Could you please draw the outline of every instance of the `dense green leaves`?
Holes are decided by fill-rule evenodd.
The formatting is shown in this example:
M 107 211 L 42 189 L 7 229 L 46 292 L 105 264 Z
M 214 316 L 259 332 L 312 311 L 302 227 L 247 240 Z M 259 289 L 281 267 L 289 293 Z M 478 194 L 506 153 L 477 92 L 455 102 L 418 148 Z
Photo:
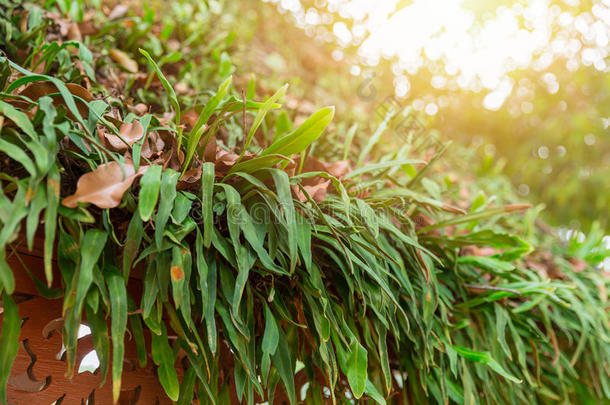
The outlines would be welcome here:
M 535 212 L 524 217 L 513 212 L 527 207 L 508 205 L 515 198 L 501 189 L 486 190 L 486 182 L 460 183 L 446 176 L 446 168 L 435 165 L 442 153 L 437 152 L 427 165 L 410 140 L 381 158 L 375 151 L 389 131 L 385 123 L 374 133 L 343 120 L 330 127 L 334 108 L 322 108 L 299 125 L 301 111 L 274 112 L 287 89 L 283 87 L 263 102 L 254 101 L 257 89 L 269 89 L 252 81 L 243 100 L 232 86 L 229 39 L 203 36 L 191 26 L 204 27 L 212 14 L 203 4 L 190 10 L 195 22 L 179 28 L 189 45 L 167 57 L 160 56 L 174 27 L 152 30 L 154 18 L 130 15 L 130 25 L 111 23 L 89 42 L 94 48 L 109 40 L 135 61 L 140 55 L 129 52 L 145 44 L 151 53 L 143 52 L 164 87 L 129 79 L 124 89 L 128 97 L 102 98 L 87 103 L 70 92 L 64 81 L 80 81 L 80 72 L 58 78 L 34 74 L 7 61 L 6 92 L 0 95 L 0 109 L 5 120 L 0 129 L 0 149 L 12 165 L 0 177 L 0 279 L 4 308 L 0 354 L 0 377 L 5 387 L 19 332 L 18 314 L 9 294 L 16 290 L 12 256 L 23 232 L 30 248 L 44 227 L 44 259 L 47 282 L 53 281 L 53 255 L 56 250 L 61 289 L 41 289 L 47 296 L 63 296 L 65 341 L 69 369 L 75 358 L 78 331 L 84 309 L 104 378 L 112 362 L 113 396 L 118 399 L 126 341 L 133 338 L 140 365 L 151 355 L 160 382 L 171 401 L 227 404 L 234 395 L 245 403 L 280 401 L 314 403 L 479 403 L 484 396 L 488 403 L 569 403 L 584 397 L 594 404 L 610 397 L 610 384 L 606 361 L 610 339 L 606 293 L 610 285 L 595 267 L 605 258 L 602 235 L 563 245 L 535 230 Z M 79 176 L 109 161 L 128 159 L 148 171 L 116 200 L 122 203 L 113 209 L 59 207 L 59 201 Z M 151 108 L 140 119 L 145 135 L 121 155 L 98 141 L 126 123 L 142 113 L 126 102 L 132 98 Z M 22 86 L 36 81 L 52 84 L 58 93 L 28 102 L 16 94 Z M 345 159 L 360 154 L 362 164 L 350 172 L 348 162 L 334 162 L 343 146 Z M 62 75 L 71 65 L 63 60 L 45 70 Z M 173 124 L 163 115 L 171 105 L 175 113 Z M 182 146 L 182 126 L 191 127 Z M 181 3 L 163 13 L 174 16 Z M 25 76 L 10 80 L 11 69 Z M 23 62 L 32 68 L 36 56 Z M 181 120 L 181 105 L 189 112 Z
M 188 168 L 198 146 L 202 136 L 207 128 L 205 125 L 212 114 L 214 113 L 221 102 L 226 95 L 232 82 L 232 77 L 230 76 L 221 84 L 216 94 L 210 98 L 200 114 L 196 122 L 190 132 L 189 135 L 186 151 L 186 156 L 184 166 L 184 171 Z M 207 144 L 203 145 L 204 150 Z

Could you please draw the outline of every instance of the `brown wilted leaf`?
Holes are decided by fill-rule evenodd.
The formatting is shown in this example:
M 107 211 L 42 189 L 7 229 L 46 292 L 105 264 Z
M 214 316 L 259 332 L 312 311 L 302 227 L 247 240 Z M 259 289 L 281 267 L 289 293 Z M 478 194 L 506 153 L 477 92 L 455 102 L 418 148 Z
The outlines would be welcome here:
M 31 83 L 18 93 L 21 95 L 27 97 L 35 101 L 42 97 L 50 94 L 59 92 L 57 88 L 53 83 L 45 81 Z M 65 85 L 72 94 L 88 102 L 92 101 L 94 98 L 92 94 L 85 88 L 75 83 L 66 83 Z
M 110 21 L 115 20 L 121 18 L 126 15 L 129 9 L 127 5 L 122 4 L 118 4 L 120 5 L 115 6 L 112 10 L 108 15 L 108 20 Z
M 531 255 L 524 260 L 528 267 L 536 271 L 541 277 L 551 279 L 567 279 L 566 275 L 563 272 L 555 262 L 552 254 L 548 251 L 544 251 L 542 252 L 538 252 Z
M 203 157 L 205 162 L 215 162 L 216 160 L 217 141 L 215 136 L 212 136 L 207 143 L 205 148 Z
M 185 172 L 178 182 L 177 189 L 182 190 L 192 188 L 196 188 L 199 186 L 199 182 L 201 177 L 202 171 L 201 167 L 196 167 L 198 168 L 193 168 L 186 171 Z
M 157 156 L 161 155 L 163 150 L 164 150 L 165 144 L 161 138 L 158 133 L 153 131 L 149 133 L 148 138 L 143 144 L 141 152 L 141 156 L 151 159 L 153 155 L 157 154 Z
M 147 105 L 142 103 L 139 103 L 135 105 L 128 104 L 127 107 L 129 111 L 135 114 L 140 116 L 145 114 L 148 110 L 148 106 Z
M 77 189 L 74 194 L 63 199 L 62 204 L 67 207 L 71 208 L 75 208 L 79 202 L 84 202 L 91 203 L 100 208 L 112 208 L 117 207 L 120 203 L 123 195 L 137 177 L 144 174 L 149 166 L 141 166 L 136 173 L 132 162 L 128 161 L 124 163 L 123 167 L 118 163 L 113 161 L 99 166 L 94 171 L 87 173 L 80 177 L 77 184 Z
M 339 161 L 329 164 L 310 156 L 304 163 L 302 173 L 313 172 L 323 172 L 328 173 L 337 178 L 342 179 L 351 170 L 349 162 L 345 161 Z M 318 202 L 324 200 L 331 184 L 331 180 L 316 176 L 302 179 L 301 183 L 306 191 L 311 195 L 312 199 Z M 298 186 L 292 186 L 293 193 L 299 200 L 303 202 L 307 200 L 306 196 Z M 286 169 L 289 175 L 294 175 L 301 162 L 298 161 L 293 164 L 288 165 Z
M 52 82 L 41 81 L 31 83 L 18 93 L 21 95 L 29 98 L 33 101 L 37 101 L 41 97 L 60 92 Z M 73 95 L 81 98 L 87 102 L 94 100 L 93 96 L 86 88 L 74 83 L 65 83 L 66 86 Z M 80 100 L 74 99 L 81 116 L 85 118 L 87 117 L 89 111 L 87 105 Z M 68 109 L 62 96 L 58 94 L 52 96 L 54 105 L 62 105 Z M 75 119 L 75 117 L 68 110 L 68 115 L 71 119 Z
M 490 247 L 479 247 L 475 245 L 469 245 L 461 248 L 460 252 L 460 256 L 482 256 L 487 257 L 492 256 L 499 253 L 498 249 Z M 431 220 L 430 225 L 434 222 Z
M 574 272 L 578 273 L 583 271 L 588 267 L 588 263 L 587 262 L 583 260 L 578 258 L 572 257 L 573 258 L 568 258 L 568 261 L 572 264 L 573 270 Z
M 186 111 L 181 115 L 181 123 L 185 125 L 187 130 L 189 130 L 193 128 L 197 121 L 199 117 L 199 113 L 194 109 L 190 109 Z
M 79 30 L 84 37 L 98 34 L 100 30 L 96 28 L 92 21 L 83 21 L 78 23 Z
M 509 205 L 505 205 L 504 207 L 504 211 L 508 213 L 511 212 L 527 210 L 532 208 L 532 204 L 511 204 Z
M 68 28 L 68 33 L 67 35 L 69 40 L 72 40 L 82 42 L 83 37 L 82 36 L 79 26 L 77 23 L 72 23 Z
M 160 124 L 164 126 L 168 126 L 171 121 L 173 121 L 173 120 L 175 116 L 175 112 L 173 110 L 171 111 L 167 111 L 162 114 L 162 115 L 159 119 Z
M 137 62 L 129 57 L 129 55 L 122 51 L 117 49 L 113 49 L 109 51 L 110 57 L 125 70 L 131 73 L 137 73 L 139 68 Z
M 328 166 L 328 172 L 335 177 L 339 179 L 341 179 L 351 171 L 351 167 L 349 161 L 345 160 L 341 160 L 333 163 Z
M 228 151 L 217 145 L 216 148 L 215 162 L 216 166 L 216 172 L 222 174 L 220 175 L 227 173 L 235 164 L 239 157 L 240 156 L 232 152 Z
M 326 197 L 327 191 L 331 183 L 330 179 L 323 180 L 320 178 L 315 178 L 320 180 L 312 185 L 303 185 L 303 187 L 311 197 L 314 201 L 319 202 L 324 201 Z M 292 186 L 294 193 L 298 199 L 302 202 L 307 201 L 307 198 L 300 188 L 297 186 Z M 305 183 L 305 181 L 302 182 Z
M 465 215 L 466 213 L 467 212 L 458 207 L 456 207 L 450 204 L 444 203 L 441 208 L 443 210 L 452 213 L 461 215 Z
M 123 151 L 127 150 L 127 145 L 131 146 L 138 141 L 144 136 L 144 130 L 142 126 L 138 120 L 134 120 L 130 123 L 124 123 L 120 126 L 119 131 L 122 138 L 126 141 L 128 145 L 125 144 L 117 135 L 106 133 L 105 136 L 106 139 L 112 148 L 116 151 Z
M 178 82 L 174 87 L 175 90 L 177 94 L 181 95 L 183 94 L 187 94 L 189 91 L 190 90 L 187 84 L 183 82 Z
M 166 168 L 168 167 L 174 170 L 180 170 L 181 167 L 184 160 L 184 153 L 182 150 L 178 151 L 178 147 L 177 142 L 175 135 L 170 132 L 166 130 L 161 130 L 163 131 L 159 131 L 159 135 L 165 145 L 163 157 L 163 167 Z
M 21 14 L 21 18 L 19 26 L 22 34 L 26 34 L 27 32 L 28 24 L 29 10 L 25 9 Z

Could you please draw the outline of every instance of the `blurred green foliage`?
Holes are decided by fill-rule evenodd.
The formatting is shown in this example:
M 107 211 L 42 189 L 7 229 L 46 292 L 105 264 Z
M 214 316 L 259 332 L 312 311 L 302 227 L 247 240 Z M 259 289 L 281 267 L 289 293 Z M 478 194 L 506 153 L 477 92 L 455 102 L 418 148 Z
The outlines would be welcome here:
M 399 100 L 402 106 L 437 104 L 441 107 L 436 115 L 427 117 L 427 126 L 438 130 L 444 139 L 454 139 L 477 151 L 480 159 L 497 161 L 524 198 L 545 205 L 544 219 L 556 225 L 587 230 L 596 220 L 608 231 L 610 198 L 610 77 L 607 73 L 607 56 L 601 67 L 587 60 L 583 53 L 597 48 L 610 33 L 607 16 L 610 11 L 605 3 L 598 1 L 565 2 L 553 1 L 537 4 L 548 9 L 553 18 L 570 15 L 572 23 L 562 26 L 555 21 L 550 26 L 549 47 L 573 46 L 578 49 L 572 57 L 554 55 L 551 63 L 541 67 L 515 68 L 507 73 L 512 87 L 500 108 L 496 112 L 485 108 L 484 99 L 491 92 L 483 87 L 465 88 L 455 84 L 457 75 L 447 75 L 445 59 L 431 60 L 422 52 L 421 66 L 414 72 L 402 72 L 408 79 L 410 89 L 405 98 Z M 249 56 L 252 63 L 246 66 L 256 69 L 261 64 L 282 78 L 290 74 L 316 84 L 316 94 L 305 94 L 312 101 L 328 97 L 323 88 L 342 101 L 348 100 L 356 120 L 367 115 L 358 113 L 375 111 L 386 97 L 394 95 L 394 83 L 398 57 L 382 58 L 376 66 L 367 66 L 357 52 L 371 33 L 367 32 L 348 46 L 340 47 L 332 30 L 337 22 L 352 28 L 367 21 L 368 14 L 357 20 L 349 18 L 346 2 L 333 2 L 301 0 L 299 11 L 291 13 L 283 11 L 287 17 L 282 21 L 272 17 L 276 8 L 282 11 L 282 5 L 257 5 L 258 20 L 248 28 L 256 33 L 255 43 L 265 42 L 271 51 L 262 58 Z M 510 7 L 526 7 L 530 2 L 496 0 L 492 1 L 468 1 L 462 6 L 475 12 L 475 26 L 484 24 Z M 320 18 L 314 28 L 300 23 L 302 11 L 315 9 Z M 366 86 L 374 87 L 375 97 L 365 100 L 359 95 L 359 85 L 374 77 Z M 447 77 L 447 85 L 438 89 L 431 85 L 432 79 L 440 74 Z M 532 54 L 532 63 L 544 60 L 546 49 Z M 400 136 L 385 134 L 388 143 L 398 145 L 402 140 Z M 521 17 L 519 29 L 532 31 L 533 27 Z M 393 14 L 414 2 L 397 2 Z M 358 76 L 349 73 L 352 66 L 360 66 Z M 333 60 L 332 54 L 338 50 L 340 62 Z M 602 36 L 601 42 L 596 43 L 595 32 Z M 579 18 L 586 27 L 573 23 Z M 294 25 L 303 25 L 305 29 L 293 29 Z M 601 50 L 602 60 L 608 52 Z M 282 36 L 274 35 L 280 29 Z

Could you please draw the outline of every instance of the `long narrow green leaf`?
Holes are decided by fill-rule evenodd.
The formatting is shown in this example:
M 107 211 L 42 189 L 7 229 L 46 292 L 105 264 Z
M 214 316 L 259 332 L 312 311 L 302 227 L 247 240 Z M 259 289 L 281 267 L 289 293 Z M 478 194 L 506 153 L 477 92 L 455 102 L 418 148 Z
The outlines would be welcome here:
M 294 131 L 280 138 L 261 153 L 262 156 L 277 154 L 287 156 L 302 152 L 314 141 L 321 136 L 324 130 L 332 120 L 334 115 L 334 107 L 326 107 L 319 110 L 313 114 Z
M 346 373 L 349 385 L 355 398 L 360 398 L 364 393 L 366 387 L 367 373 L 367 366 L 368 362 L 366 349 L 355 339 L 350 346 L 350 353 L 346 363 L 347 368 Z
M 256 116 L 251 126 L 246 139 L 244 148 L 242 152 L 238 161 L 242 158 L 244 154 L 248 149 L 255 134 L 257 130 L 263 121 L 268 112 L 272 109 L 276 101 L 282 98 L 285 94 L 289 84 L 285 84 L 273 94 L 270 98 L 266 100 L 262 106 L 258 111 Z
M 6 292 L 2 292 L 2 305 L 3 309 L 2 320 L 2 330 L 0 336 L 0 400 L 3 405 L 7 405 L 7 384 L 12 368 L 13 363 L 17 355 L 20 343 L 19 339 L 21 324 L 21 320 L 17 306 L 11 297 Z
M 172 169 L 166 169 L 162 174 L 160 194 L 160 200 L 155 221 L 155 240 L 157 247 L 160 247 L 163 238 L 163 234 L 171 213 L 177 193 L 176 186 L 180 174 Z
M 151 347 L 151 352 L 154 362 L 158 367 L 158 374 L 160 382 L 168 396 L 172 401 L 178 401 L 180 389 L 177 374 L 174 365 L 175 359 L 173 350 L 169 344 L 167 334 L 164 326 L 163 326 L 161 335 L 152 334 Z
M 190 132 L 188 138 L 186 155 L 183 167 L 183 172 L 187 169 L 195 153 L 200 140 L 205 130 L 204 126 L 207 122 L 211 115 L 215 112 L 219 105 L 226 95 L 232 82 L 232 76 L 229 76 L 219 87 L 217 93 L 209 99 Z
M 201 197 L 204 234 L 203 243 L 206 248 L 210 246 L 214 230 L 213 226 L 213 193 L 215 174 L 215 167 L 213 162 L 205 162 L 202 167 L 202 173 L 201 178 L 202 186 Z
M 139 51 L 148 61 L 157 75 L 163 86 L 168 94 L 170 101 L 174 108 L 175 112 L 175 123 L 178 125 L 181 121 L 181 112 L 180 105 L 177 98 L 176 94 L 172 86 L 167 79 L 159 67 L 147 51 L 143 49 L 139 49 Z M 181 148 L 182 137 L 180 132 L 178 139 L 178 153 Z
M 121 386 L 121 380 L 125 348 L 124 342 L 124 338 L 127 325 L 127 295 L 125 281 L 117 269 L 110 267 L 105 270 L 105 274 L 111 301 L 111 320 L 112 356 L 113 400 L 116 404 L 119 398 Z
M 161 180 L 162 166 L 156 165 L 151 165 L 142 177 L 140 181 L 140 191 L 138 201 L 138 210 L 141 220 L 145 222 L 149 220 L 157 203 L 159 196 L 159 192 L 161 185 Z
M 290 264 L 290 272 L 292 273 L 296 267 L 297 257 L 297 228 L 295 210 L 292 197 L 288 175 L 283 171 L 271 169 L 271 172 L 276 188 L 281 211 L 288 236 L 288 241 Z
M 469 349 L 461 346 L 453 345 L 453 349 L 461 356 L 469 360 L 487 365 L 489 367 L 494 371 L 500 375 L 513 382 L 518 383 L 523 382 L 509 373 L 493 358 L 489 352 L 480 352 Z
M 100 363 L 100 369 L 99 373 L 102 379 L 100 386 L 105 383 L 110 361 L 110 342 L 107 324 L 102 310 L 98 308 L 97 312 L 93 310 L 90 305 L 85 305 L 87 320 L 87 322 L 91 330 L 93 344 Z
M 286 337 L 283 331 L 278 328 L 279 336 L 277 349 L 274 355 L 272 356 L 274 364 L 285 387 L 287 394 L 291 404 L 296 404 L 296 399 L 294 371 L 294 364 L 292 358 L 290 349 L 289 349 Z
M 47 207 L 44 214 L 45 223 L 44 226 L 45 235 L 44 248 L 44 269 L 48 287 L 52 286 L 53 274 L 52 264 L 53 250 L 57 226 L 57 211 L 59 206 L 60 196 L 60 174 L 57 165 L 53 164 L 49 172 L 47 178 Z

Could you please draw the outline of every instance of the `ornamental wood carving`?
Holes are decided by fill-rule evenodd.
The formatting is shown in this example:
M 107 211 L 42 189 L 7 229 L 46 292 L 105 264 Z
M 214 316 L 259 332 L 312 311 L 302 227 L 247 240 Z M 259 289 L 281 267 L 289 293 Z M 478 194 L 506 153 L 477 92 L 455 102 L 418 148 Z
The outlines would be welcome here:
M 62 340 L 62 298 L 51 300 L 39 296 L 34 283 L 27 273 L 29 271 L 40 280 L 44 280 L 43 263 L 40 252 L 25 253 L 18 245 L 9 255 L 8 262 L 14 272 L 16 279 L 16 290 L 13 297 L 19 308 L 19 313 L 22 320 L 19 351 L 12 369 L 8 385 L 8 403 L 12 405 L 70 405 L 74 404 L 103 405 L 112 404 L 112 386 L 110 372 L 106 377 L 106 383 L 100 386 L 103 381 L 99 368 L 93 372 L 91 363 L 96 358 L 91 337 L 85 319 L 79 335 L 77 356 L 74 375 L 72 379 L 65 377 L 66 363 Z M 167 397 L 157 379 L 153 362 L 149 357 L 146 368 L 139 367 L 136 352 L 136 346 L 127 333 L 125 344 L 125 357 L 121 393 L 119 405 L 172 404 L 171 400 Z M 181 379 L 183 371 L 177 361 L 176 367 Z M 89 363 L 89 370 L 85 367 Z
M 105 383 L 99 369 L 91 370 L 91 360 L 96 357 L 91 336 L 83 313 L 82 332 L 78 342 L 74 375 L 71 379 L 66 376 L 66 363 L 62 340 L 62 299 L 49 299 L 41 297 L 30 274 L 41 281 L 45 280 L 41 239 L 35 239 L 34 249 L 28 252 L 24 240 L 20 239 L 12 245 L 12 250 L 7 253 L 7 261 L 15 276 L 16 288 L 13 297 L 19 308 L 19 314 L 22 320 L 19 351 L 11 372 L 8 384 L 8 405 L 112 405 L 112 383 L 109 371 Z M 157 379 L 155 366 L 150 355 L 145 368 L 138 365 L 136 345 L 127 332 L 125 342 L 125 356 L 119 405 L 159 405 L 172 404 Z M 233 373 L 233 357 L 227 344 L 221 339 L 220 349 L 221 379 L 229 388 L 230 405 L 240 404 L 236 394 Z M 133 269 L 128 285 L 128 292 L 138 303 L 141 297 L 141 269 Z M 281 384 L 277 384 L 273 403 L 277 405 L 289 405 L 288 397 Z M 183 355 L 176 362 L 175 367 L 180 381 L 184 375 L 186 360 Z M 300 388 L 306 381 L 303 370 L 295 376 L 295 385 Z M 60 274 L 54 263 L 54 287 L 59 287 Z M 145 327 L 144 332 L 148 351 L 150 349 L 150 336 Z M 195 397 L 193 403 L 200 404 L 199 399 Z M 256 403 L 264 402 L 262 398 L 257 398 Z M 0 314 L 0 331 L 2 318 Z

